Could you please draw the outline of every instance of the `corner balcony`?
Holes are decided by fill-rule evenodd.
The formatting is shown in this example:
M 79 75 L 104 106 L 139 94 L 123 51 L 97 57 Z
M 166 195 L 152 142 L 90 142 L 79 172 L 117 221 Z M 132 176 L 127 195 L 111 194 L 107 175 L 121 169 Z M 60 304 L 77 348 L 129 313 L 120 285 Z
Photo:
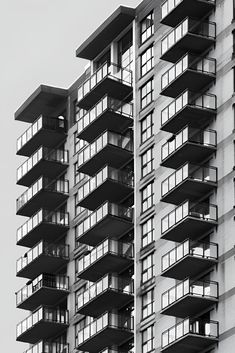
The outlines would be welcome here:
M 38 209 L 45 207 L 49 210 L 53 210 L 57 208 L 66 201 L 69 195 L 69 184 L 68 180 L 61 179 L 53 180 L 43 177 L 41 177 L 31 186 L 17 199 L 16 203 L 17 215 L 27 216 L 30 217 L 35 214 Z
M 50 338 L 61 334 L 66 330 L 69 325 L 68 318 L 68 311 L 61 309 L 55 309 L 43 306 L 41 306 L 38 310 L 34 311 L 31 315 L 17 325 L 16 336 L 17 336 L 16 340 L 19 341 L 34 344 L 42 340 Z
M 127 198 L 133 195 L 134 181 L 133 172 L 131 171 L 118 170 L 108 166 L 106 166 L 101 170 L 93 177 L 88 180 L 83 186 L 78 189 L 78 198 L 79 202 L 78 205 L 93 211 L 106 201 L 113 203 L 118 203 Z
M 188 318 L 180 322 L 174 326 L 162 333 L 162 347 L 161 351 L 168 353 L 181 353 L 185 351 L 188 353 L 198 353 L 203 351 L 217 344 L 219 335 L 219 323 L 215 321 L 207 321 L 198 319 L 198 320 Z
M 127 102 L 131 102 L 131 95 L 133 90 L 132 85 L 132 72 L 117 65 L 113 64 L 104 63 L 101 67 L 96 70 L 78 89 L 78 106 L 83 109 L 88 110 L 92 107 L 105 95 L 107 95 L 115 99 L 121 100 Z
M 100 242 L 104 241 L 107 237 L 117 238 L 126 233 L 130 231 L 134 227 L 133 220 L 133 209 L 117 205 L 112 203 L 107 202 L 92 213 L 83 221 L 77 226 L 77 230 L 76 239 L 81 243 L 87 244 L 93 246 L 97 246 Z
M 69 246 L 62 244 L 49 244 L 43 241 L 41 242 L 24 254 L 25 255 L 17 260 L 17 267 L 16 271 L 18 277 L 23 277 L 33 279 L 43 273 L 55 273 L 62 268 L 66 266 L 69 260 Z
M 215 95 L 209 94 L 197 95 L 194 93 L 187 90 L 179 96 L 165 108 L 161 111 L 161 130 L 169 132 L 175 134 L 182 129 L 187 125 L 194 127 L 199 129 L 203 127 L 216 117 L 217 105 L 217 100 Z
M 129 243 L 123 243 L 118 241 L 106 239 L 106 240 L 93 249 L 89 253 L 78 260 L 78 270 L 77 277 L 93 282 L 97 281 L 101 278 L 108 273 L 119 273 L 123 271 L 129 267 L 133 265 L 133 261 L 134 253 L 133 244 Z
M 118 346 L 123 344 L 127 341 L 133 338 L 134 333 L 133 328 L 133 317 L 109 313 L 105 313 L 105 314 L 96 319 L 77 333 L 76 340 L 76 347 L 78 350 L 87 351 L 91 353 L 95 353 L 109 346 L 114 345 Z
M 190 54 L 187 54 L 182 58 L 162 75 L 161 82 L 161 95 L 168 96 L 174 98 L 178 96 L 187 89 L 194 92 L 199 92 L 214 82 L 216 78 L 216 60 L 212 58 L 206 57 L 203 58 L 194 56 Z
M 162 294 L 162 307 L 161 314 L 173 316 L 180 318 L 192 317 L 210 308 L 214 305 L 218 303 L 218 283 L 213 281 L 193 281 L 186 279 L 168 290 Z
M 215 44 L 216 36 L 216 25 L 214 22 L 193 20 L 192 18 L 186 18 L 176 27 L 168 32 L 166 36 L 162 39 L 161 44 L 161 54 L 162 54 L 160 59 L 174 63 L 176 62 L 184 55 L 188 52 L 191 52 L 197 55 L 202 55 L 206 51 L 207 51 Z
M 133 105 L 130 103 L 126 103 L 119 100 L 104 96 L 98 103 L 87 112 L 84 116 L 79 119 L 77 124 L 78 138 L 85 140 L 90 143 L 100 136 L 103 133 L 107 130 L 109 130 L 117 133 L 121 133 L 127 130 L 127 128 L 133 126 Z
M 110 311 L 114 309 L 118 309 L 128 304 L 132 301 L 134 301 L 134 283 L 131 279 L 123 278 L 109 274 L 104 277 L 92 285 L 86 290 L 78 296 L 76 306 L 76 312 L 88 316 L 97 317 L 106 311 Z
M 61 344 L 57 342 L 51 342 L 41 341 L 31 347 L 25 351 L 23 352 L 26 353 L 60 353 L 69 353 L 69 344 Z
M 210 204 L 205 203 L 192 204 L 190 202 L 186 201 L 164 217 L 161 221 L 161 225 L 162 239 L 169 240 L 175 242 L 182 242 L 188 238 L 194 240 L 206 233 L 213 230 L 218 224 L 218 215 L 217 206 Z
M 17 140 L 17 155 L 30 156 L 41 146 L 49 148 L 53 148 L 57 146 L 63 142 L 66 138 L 66 122 L 64 117 L 52 118 L 53 117 L 40 116 Z
M 165 277 L 172 278 L 178 280 L 182 280 L 188 277 L 193 278 L 209 270 L 213 267 L 217 265 L 218 261 L 218 244 L 209 242 L 198 242 L 187 240 L 177 246 L 162 257 L 162 271 L 161 275 Z
M 27 247 L 31 247 L 38 243 L 42 239 L 48 242 L 54 242 L 69 230 L 69 214 L 59 211 L 54 212 L 43 209 L 41 209 L 29 219 L 20 227 L 17 229 L 16 240 L 18 245 Z
M 187 126 L 185 128 L 175 135 L 174 135 L 162 146 L 161 155 L 162 160 L 161 165 L 165 167 L 170 168 L 176 169 L 183 165 L 184 163 L 189 162 L 193 164 L 201 164 L 216 152 L 217 146 L 217 134 L 215 130 L 207 129 L 209 130 L 201 130 Z
M 45 147 L 40 147 L 37 151 L 22 164 L 17 170 L 17 184 L 29 187 L 38 179 L 42 176 L 42 175 L 51 179 L 56 179 L 61 173 L 65 172 L 68 166 L 68 151 L 61 149 L 56 149 L 52 150 Z
M 167 0 L 162 3 L 161 7 L 162 13 L 162 18 L 161 23 L 169 26 L 174 27 L 182 21 L 187 16 L 200 19 L 204 17 L 215 9 L 215 5 L 216 1 L 214 0 Z
M 213 167 L 192 165 L 187 163 L 187 164 L 177 170 L 162 182 L 161 186 L 162 192 L 161 190 L 162 196 L 161 201 L 177 205 L 181 204 L 185 200 L 193 201 L 199 199 L 215 190 L 217 186 L 217 168 Z
M 86 174 L 90 176 L 94 176 L 104 165 L 108 165 L 111 167 L 118 169 L 129 162 L 133 157 L 133 138 L 130 133 L 125 135 L 121 135 L 108 131 L 106 132 L 80 152 L 78 155 L 78 172 Z
M 66 298 L 69 293 L 69 277 L 62 275 L 55 275 L 41 274 L 36 278 L 32 281 L 28 282 L 25 287 L 24 287 L 16 293 L 16 302 L 17 308 L 33 311 L 34 310 L 41 305 L 45 305 L 52 306 L 56 304 L 62 300 Z

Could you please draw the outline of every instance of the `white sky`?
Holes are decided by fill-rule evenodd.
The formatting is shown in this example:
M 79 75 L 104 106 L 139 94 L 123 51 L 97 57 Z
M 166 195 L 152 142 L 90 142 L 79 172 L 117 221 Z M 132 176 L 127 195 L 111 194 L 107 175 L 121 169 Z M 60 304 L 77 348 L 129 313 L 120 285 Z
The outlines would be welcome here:
M 15 292 L 25 285 L 27 279 L 15 279 L 16 259 L 23 255 L 25 249 L 15 245 L 16 228 L 23 223 L 24 218 L 15 215 L 15 200 L 23 192 L 25 188 L 15 186 L 16 169 L 23 159 L 15 156 L 16 138 L 27 129 L 27 124 L 14 121 L 14 112 L 41 83 L 66 88 L 74 82 L 82 72 L 86 62 L 75 57 L 75 49 L 120 5 L 135 7 L 139 4 L 141 0 L 92 0 L 88 1 L 74 0 L 0 0 L 0 43 L 1 47 L 0 58 L 0 112 L 1 126 L 0 147 L 1 161 L 0 165 L 1 195 L 1 234 L 0 273 L 1 283 L 0 302 L 1 307 L 0 332 L 1 352 L 22 352 L 29 346 L 15 342 L 15 330 L 16 324 L 27 316 L 27 311 L 15 309 Z

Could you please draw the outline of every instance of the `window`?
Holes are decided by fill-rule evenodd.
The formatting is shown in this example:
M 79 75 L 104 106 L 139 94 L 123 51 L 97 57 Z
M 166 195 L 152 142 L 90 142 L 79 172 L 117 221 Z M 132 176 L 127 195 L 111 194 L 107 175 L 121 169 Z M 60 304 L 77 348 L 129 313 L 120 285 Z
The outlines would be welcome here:
M 153 328 L 154 330 L 154 325 L 151 325 L 146 329 L 142 331 L 142 353 L 148 353 L 153 351 L 154 349 L 154 335 Z
M 132 30 L 130 30 L 118 43 L 118 65 L 124 68 L 132 70 L 133 56 L 133 47 Z
M 86 209 L 78 205 L 78 193 L 77 193 L 74 198 L 75 198 L 75 215 L 74 215 L 75 217 L 82 213 L 82 212 Z
M 151 13 L 142 20 L 140 24 L 140 41 L 141 45 L 143 43 L 149 38 L 153 35 L 154 31 L 154 15 L 152 11 Z
M 77 313 L 79 306 L 80 303 L 78 301 L 79 296 L 83 293 L 84 293 L 87 288 L 87 284 L 89 283 L 86 283 L 80 287 L 75 293 L 75 308 Z
M 149 48 L 142 54 L 140 59 L 141 63 L 141 76 L 143 76 L 153 68 L 154 63 L 153 46 L 152 46 Z
M 75 123 L 79 120 L 85 115 L 86 111 L 86 110 L 83 109 L 78 107 L 76 104 L 78 103 L 76 101 L 75 103 L 75 108 L 74 112 L 75 110 L 75 114 L 74 123 Z
M 141 122 L 141 143 L 143 143 L 150 138 L 153 134 L 153 114 L 152 112 L 146 116 Z
M 141 109 L 145 108 L 145 107 L 153 101 L 153 79 L 152 77 L 145 85 L 141 87 L 140 91 L 141 105 Z
M 84 180 L 85 175 L 83 173 L 79 173 L 77 170 L 78 166 L 78 162 L 77 161 L 74 165 L 74 185 L 75 185 L 81 181 L 83 178 Z
M 148 174 L 153 170 L 153 147 L 152 147 L 146 151 L 146 152 L 142 154 L 141 159 L 141 169 L 142 177 L 144 177 Z
M 74 135 L 74 154 L 75 154 L 87 145 L 86 141 L 84 140 L 80 140 L 82 139 L 77 138 L 77 132 L 75 132 Z
M 153 254 L 151 254 L 146 257 L 146 258 L 142 260 L 142 283 L 144 283 L 153 278 L 154 274 L 153 272 L 154 268 L 153 258 Z
M 154 183 L 152 181 L 151 183 L 147 185 L 147 186 L 143 188 L 141 192 L 142 192 L 142 212 L 144 212 L 150 208 L 152 205 L 153 207 L 153 195 L 154 197 L 153 187 Z
M 142 296 L 142 319 L 144 319 L 148 317 L 152 314 L 153 314 L 154 310 L 154 289 L 153 289 L 149 291 Z
M 153 217 L 149 219 L 141 225 L 142 243 L 142 247 L 144 247 L 153 242 L 154 238 L 154 228 L 153 221 L 154 223 L 154 219 Z

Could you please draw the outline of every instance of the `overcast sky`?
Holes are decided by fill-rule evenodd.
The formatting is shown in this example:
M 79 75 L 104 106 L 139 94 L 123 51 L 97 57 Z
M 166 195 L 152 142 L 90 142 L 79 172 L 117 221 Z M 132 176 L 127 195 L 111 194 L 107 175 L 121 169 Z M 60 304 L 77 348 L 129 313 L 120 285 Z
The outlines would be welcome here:
M 0 273 L 1 279 L 1 300 L 0 339 L 2 352 L 22 352 L 29 346 L 15 342 L 15 324 L 27 316 L 27 311 L 15 309 L 15 292 L 25 285 L 27 279 L 16 279 L 15 275 L 16 259 L 24 254 L 24 248 L 16 247 L 15 242 L 16 228 L 23 223 L 23 218 L 15 216 L 15 199 L 24 191 L 24 187 L 15 187 L 15 181 L 16 169 L 23 159 L 15 156 L 16 138 L 27 129 L 27 124 L 14 121 L 14 112 L 41 83 L 64 88 L 68 88 L 82 72 L 86 62 L 75 57 L 75 49 L 120 5 L 136 7 L 140 0 L 92 0 L 88 1 L 76 0 L 0 0 L 0 43 L 1 47 L 0 54 L 0 114 L 1 128 L 0 145 L 1 161 L 0 165 L 1 173 L 1 235 Z

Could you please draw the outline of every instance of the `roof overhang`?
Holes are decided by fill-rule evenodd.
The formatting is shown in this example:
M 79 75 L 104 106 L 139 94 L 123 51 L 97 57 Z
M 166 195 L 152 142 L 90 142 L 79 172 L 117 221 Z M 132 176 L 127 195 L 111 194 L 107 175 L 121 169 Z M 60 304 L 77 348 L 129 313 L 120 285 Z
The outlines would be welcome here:
M 108 46 L 118 35 L 120 33 L 134 20 L 135 16 L 135 9 L 127 7 L 120 6 L 103 24 L 99 26 L 97 30 L 91 34 L 87 40 L 76 50 L 76 56 L 85 59 L 92 60 Z

